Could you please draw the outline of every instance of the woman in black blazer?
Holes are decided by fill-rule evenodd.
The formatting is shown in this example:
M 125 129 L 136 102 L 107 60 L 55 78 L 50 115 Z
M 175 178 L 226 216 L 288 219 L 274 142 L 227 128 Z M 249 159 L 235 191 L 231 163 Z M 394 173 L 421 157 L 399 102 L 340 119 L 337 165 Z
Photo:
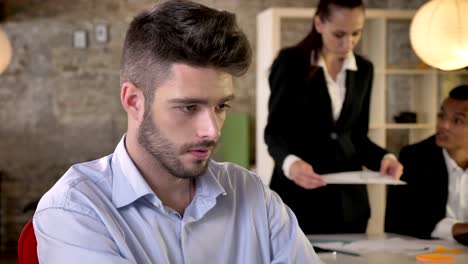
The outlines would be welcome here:
M 365 232 L 370 214 L 366 185 L 326 185 L 321 174 L 336 172 L 361 170 L 362 166 L 398 177 L 402 174 L 402 166 L 394 156 L 384 156 L 388 153 L 367 138 L 368 131 L 369 109 L 373 76 L 373 65 L 363 57 L 353 54 L 353 49 L 358 41 L 365 21 L 364 8 L 362 0 L 320 0 L 314 17 L 312 30 L 307 37 L 295 46 L 281 50 L 272 66 L 269 80 L 271 91 L 268 121 L 265 131 L 265 139 L 270 154 L 276 162 L 270 186 L 275 190 L 295 213 L 302 229 L 306 234 L 321 233 L 356 233 Z

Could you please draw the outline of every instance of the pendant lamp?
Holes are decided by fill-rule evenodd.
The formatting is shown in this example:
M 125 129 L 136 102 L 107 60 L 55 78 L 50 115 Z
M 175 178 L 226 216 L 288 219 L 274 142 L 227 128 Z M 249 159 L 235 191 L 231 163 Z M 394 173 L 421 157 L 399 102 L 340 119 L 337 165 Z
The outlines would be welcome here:
M 417 56 L 424 62 L 433 67 L 446 71 L 460 69 L 468 66 L 468 0 L 430 0 L 418 9 L 410 25 L 410 38 L 411 44 Z
M 9 40 L 8 37 L 5 32 L 0 29 L 0 74 L 6 69 L 10 62 L 12 57 L 12 48 Z

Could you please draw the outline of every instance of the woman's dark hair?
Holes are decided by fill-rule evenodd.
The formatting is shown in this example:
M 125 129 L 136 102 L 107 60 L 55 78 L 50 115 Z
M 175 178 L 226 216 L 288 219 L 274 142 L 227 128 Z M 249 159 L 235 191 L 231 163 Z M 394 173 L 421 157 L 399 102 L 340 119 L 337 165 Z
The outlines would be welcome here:
M 330 18 L 332 11 L 333 7 L 347 8 L 352 9 L 352 8 L 361 7 L 364 9 L 364 4 L 362 0 L 320 0 L 315 13 L 314 18 L 319 17 L 321 21 L 326 21 Z M 314 54 L 314 58 L 315 62 L 318 59 L 319 53 L 323 45 L 322 37 L 320 33 L 318 33 L 313 19 L 312 24 L 312 28 L 308 35 L 301 41 L 295 46 L 305 49 L 309 55 L 312 51 Z
M 241 75 L 247 71 L 251 61 L 251 49 L 247 38 L 237 25 L 235 15 L 225 11 L 219 11 L 194 2 L 183 0 L 168 0 L 161 3 L 135 17 L 129 26 L 124 43 L 121 65 L 120 78 L 121 85 L 125 82 L 130 82 L 142 90 L 146 99 L 144 104 L 153 102 L 154 89 L 168 77 L 171 65 L 175 63 L 182 63 L 197 67 L 211 67 L 228 73 L 235 76 Z

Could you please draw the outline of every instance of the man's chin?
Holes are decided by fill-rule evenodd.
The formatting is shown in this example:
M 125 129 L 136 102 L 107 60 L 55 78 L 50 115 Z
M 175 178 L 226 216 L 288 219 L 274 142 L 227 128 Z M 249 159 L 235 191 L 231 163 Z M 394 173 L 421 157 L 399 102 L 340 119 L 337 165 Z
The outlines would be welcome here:
M 437 136 L 435 141 L 437 146 L 441 147 L 442 148 L 446 148 L 447 146 L 447 140 L 439 137 L 438 138 Z
M 211 155 L 204 156 L 202 157 L 198 157 L 190 154 L 186 154 L 181 157 L 181 160 L 186 166 L 191 167 L 191 166 L 196 167 L 202 165 L 206 165 L 209 161 L 211 157 Z
M 197 178 L 199 176 L 203 174 L 207 171 L 208 165 L 209 160 L 197 160 L 193 162 L 188 166 L 186 166 L 186 170 L 191 172 L 191 173 L 193 176 L 193 178 Z

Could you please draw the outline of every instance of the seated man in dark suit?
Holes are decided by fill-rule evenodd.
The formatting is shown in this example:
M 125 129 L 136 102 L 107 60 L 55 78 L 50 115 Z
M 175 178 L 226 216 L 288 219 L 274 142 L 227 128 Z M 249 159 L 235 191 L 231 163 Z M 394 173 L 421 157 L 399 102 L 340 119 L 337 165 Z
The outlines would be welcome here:
M 385 231 L 423 238 L 455 239 L 463 243 L 462 239 L 468 237 L 468 85 L 462 85 L 453 89 L 443 102 L 439 112 L 436 127 L 436 134 L 416 144 L 404 147 L 401 151 L 399 158 L 405 169 L 401 179 L 409 184 L 402 186 L 392 186 L 388 189 Z

